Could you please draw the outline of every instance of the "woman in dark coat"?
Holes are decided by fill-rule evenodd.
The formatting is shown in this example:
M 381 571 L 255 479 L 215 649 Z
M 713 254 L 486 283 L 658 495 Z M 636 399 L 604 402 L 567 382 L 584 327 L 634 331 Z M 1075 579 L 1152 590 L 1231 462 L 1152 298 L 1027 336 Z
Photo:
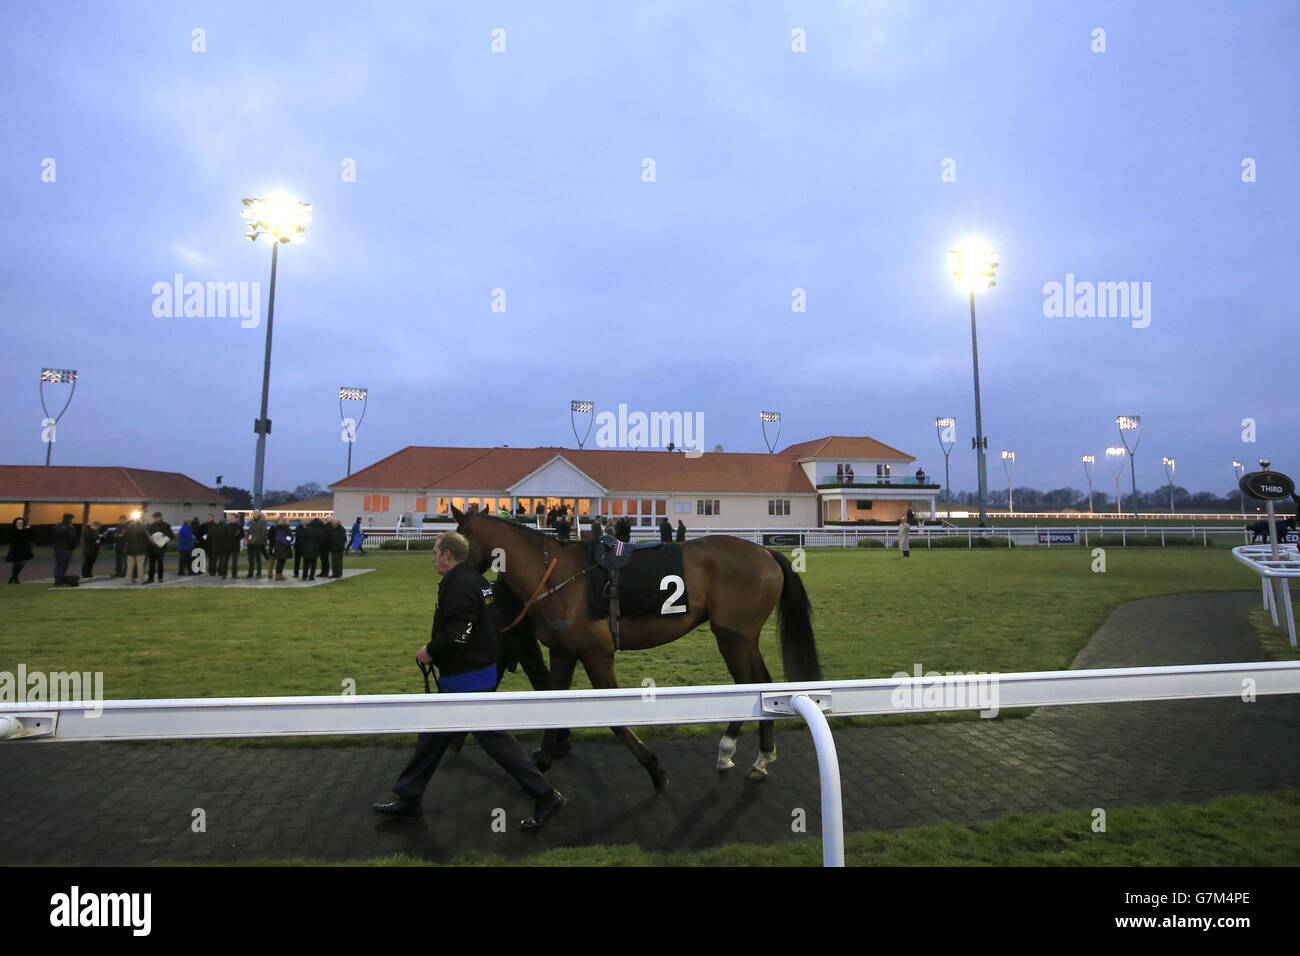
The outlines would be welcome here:
M 32 560 L 34 555 L 32 547 L 32 531 L 23 518 L 14 518 L 9 547 L 5 560 L 13 564 L 12 571 L 7 583 L 20 583 L 19 575 L 26 562 Z
M 274 555 L 276 560 L 275 573 L 275 580 L 280 581 L 286 580 L 283 574 L 285 563 L 293 554 L 293 536 L 288 523 L 283 521 L 274 528 Z

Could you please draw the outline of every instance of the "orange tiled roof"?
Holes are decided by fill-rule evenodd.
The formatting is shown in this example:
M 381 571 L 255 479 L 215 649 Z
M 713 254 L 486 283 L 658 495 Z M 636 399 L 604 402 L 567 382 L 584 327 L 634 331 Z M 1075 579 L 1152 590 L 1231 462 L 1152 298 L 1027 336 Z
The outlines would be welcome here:
M 781 455 L 790 455 L 798 459 L 818 458 L 875 459 L 914 461 L 915 457 L 866 436 L 829 436 L 823 438 L 789 446 L 781 451 Z
M 229 503 L 229 499 L 212 489 L 180 473 L 111 466 L 38 466 L 0 465 L 0 500 L 108 501 L 141 502 L 167 501 Z

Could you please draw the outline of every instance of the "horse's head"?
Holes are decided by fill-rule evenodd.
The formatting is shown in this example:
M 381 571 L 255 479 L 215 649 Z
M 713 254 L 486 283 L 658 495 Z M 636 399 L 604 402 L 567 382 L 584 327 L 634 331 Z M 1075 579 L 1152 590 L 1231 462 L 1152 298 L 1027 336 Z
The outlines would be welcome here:
M 481 531 L 476 535 L 477 526 L 481 526 L 484 520 L 484 516 L 477 514 L 466 514 L 460 511 L 453 505 L 450 512 L 457 525 L 456 531 L 467 539 L 469 546 L 469 552 L 468 563 L 481 574 L 488 570 L 492 562 L 490 547 L 484 544 Z

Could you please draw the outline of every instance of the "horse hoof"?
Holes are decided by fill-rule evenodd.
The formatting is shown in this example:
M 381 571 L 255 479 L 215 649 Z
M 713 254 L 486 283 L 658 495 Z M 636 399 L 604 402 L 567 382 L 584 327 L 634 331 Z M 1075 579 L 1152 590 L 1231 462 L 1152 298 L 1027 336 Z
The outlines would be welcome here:
M 667 772 L 662 770 L 657 773 L 652 775 L 652 781 L 656 793 L 662 793 L 667 788 L 669 781 L 669 776 Z
M 760 782 L 767 780 L 768 775 L 766 771 L 761 771 L 755 768 L 751 768 L 749 771 L 747 777 L 749 781 Z

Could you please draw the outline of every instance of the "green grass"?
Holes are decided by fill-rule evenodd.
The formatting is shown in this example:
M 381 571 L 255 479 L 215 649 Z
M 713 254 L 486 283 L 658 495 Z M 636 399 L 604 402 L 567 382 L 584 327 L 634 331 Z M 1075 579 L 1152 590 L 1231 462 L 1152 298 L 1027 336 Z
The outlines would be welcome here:
M 423 691 L 413 654 L 427 638 L 439 580 L 427 554 L 388 553 L 348 558 L 348 567 L 375 567 L 374 573 L 299 591 L 216 589 L 51 590 L 43 583 L 0 590 L 0 611 L 6 623 L 0 638 L 0 670 L 14 671 L 20 661 L 31 671 L 103 671 L 106 698 L 338 695 L 350 679 L 359 695 Z M 804 580 L 812 601 L 819 652 L 827 679 L 880 678 L 921 665 L 927 670 L 1009 672 L 1064 669 L 1115 607 L 1138 598 L 1175 593 L 1255 588 L 1258 579 L 1222 549 L 1107 549 L 1105 573 L 1094 573 L 1091 550 L 1067 548 L 914 551 L 906 562 L 895 550 L 825 548 L 807 551 Z M 649 677 L 659 686 L 731 683 L 712 636 L 705 627 L 663 648 L 618 655 L 620 684 L 634 687 Z M 761 644 L 774 679 L 783 679 L 773 621 L 768 621 Z M 971 715 L 942 715 L 841 718 L 852 723 L 968 719 Z M 715 734 L 712 724 L 645 729 L 650 736 Z M 507 675 L 501 690 L 528 690 L 523 672 Z M 299 743 L 375 742 L 368 738 L 297 738 Z M 590 687 L 580 667 L 575 687 Z M 405 746 L 407 738 L 381 738 Z
M 1300 791 L 1220 798 L 1200 807 L 1170 804 L 1153 807 L 1114 808 L 1106 813 L 1106 832 L 1094 832 L 1092 813 L 1079 811 L 1042 815 L 1014 814 L 988 823 L 968 827 L 946 824 L 888 832 L 859 832 L 845 836 L 847 866 L 1295 866 L 1300 863 Z M 515 861 L 481 853 L 462 856 L 445 865 L 460 866 L 821 866 L 823 844 L 814 831 L 801 841 L 773 846 L 735 844 L 690 854 L 656 853 L 632 845 L 560 848 Z M 312 860 L 260 861 L 260 865 L 425 866 L 427 862 L 401 854 L 334 865 Z

